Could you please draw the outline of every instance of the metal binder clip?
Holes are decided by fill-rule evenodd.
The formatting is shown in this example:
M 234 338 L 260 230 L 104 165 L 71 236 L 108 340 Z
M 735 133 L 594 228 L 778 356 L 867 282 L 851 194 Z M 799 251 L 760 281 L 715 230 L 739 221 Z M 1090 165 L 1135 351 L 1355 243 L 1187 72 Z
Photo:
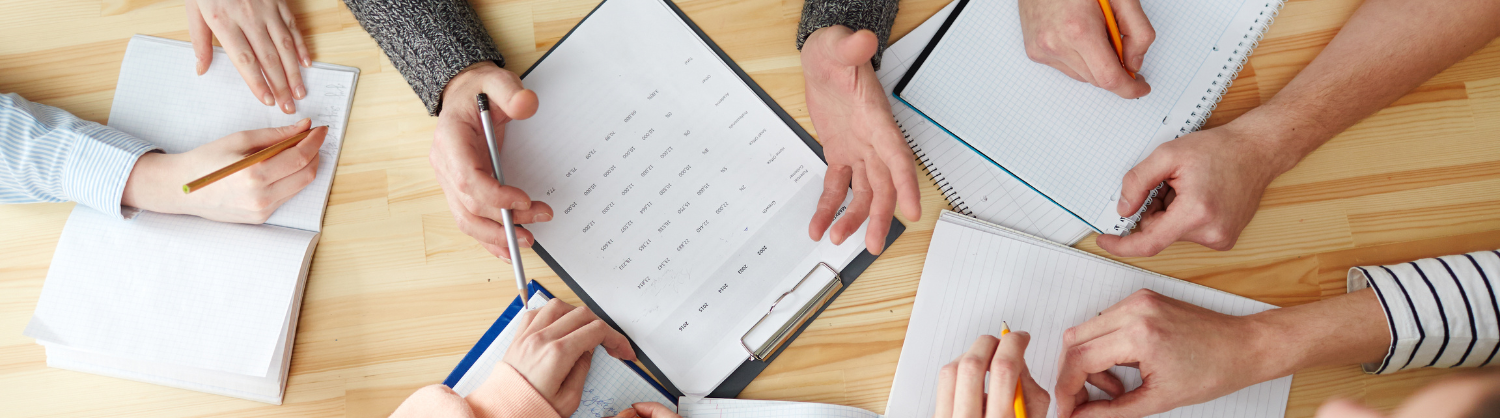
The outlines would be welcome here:
M 749 356 L 749 361 L 766 361 L 774 353 L 787 343 L 796 330 L 811 319 L 811 314 L 824 305 L 844 286 L 838 272 L 826 263 L 820 262 L 815 266 L 790 290 L 784 293 L 776 299 L 765 314 L 748 330 L 740 337 L 740 343 Z M 818 293 L 807 301 L 788 322 L 784 324 L 769 338 L 756 349 L 752 349 L 744 340 L 771 315 L 787 296 L 794 294 L 819 268 L 827 269 L 832 275 L 832 279 L 829 283 L 823 284 Z

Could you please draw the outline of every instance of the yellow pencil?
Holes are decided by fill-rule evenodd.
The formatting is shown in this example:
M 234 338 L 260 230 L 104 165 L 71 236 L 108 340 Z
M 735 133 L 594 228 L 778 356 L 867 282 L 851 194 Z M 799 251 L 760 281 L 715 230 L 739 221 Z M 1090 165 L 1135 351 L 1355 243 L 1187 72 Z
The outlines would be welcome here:
M 191 193 L 241 170 L 245 168 L 266 160 L 295 145 L 315 131 L 321 129 L 326 130 L 326 126 L 320 126 L 299 133 L 266 148 L 245 157 L 240 160 L 184 185 L 183 189 L 184 193 Z
M 1134 79 L 1136 76 L 1125 63 L 1125 59 L 1123 55 L 1123 47 L 1121 33 L 1109 0 L 1099 0 L 1112 44 L 1122 65 L 1126 68 L 1127 73 Z
M 1022 383 L 1018 378 L 1018 381 L 1015 392 L 1013 406 L 1016 418 L 1027 418 L 1027 416 L 1023 394 Z M 1009 324 L 1002 320 L 1002 326 L 1001 335 L 1002 337 L 1010 332 L 1008 325 Z M 1100 0 L 1104 2 L 1108 0 Z M 1024 379 L 1024 377 L 1020 377 L 1020 379 Z

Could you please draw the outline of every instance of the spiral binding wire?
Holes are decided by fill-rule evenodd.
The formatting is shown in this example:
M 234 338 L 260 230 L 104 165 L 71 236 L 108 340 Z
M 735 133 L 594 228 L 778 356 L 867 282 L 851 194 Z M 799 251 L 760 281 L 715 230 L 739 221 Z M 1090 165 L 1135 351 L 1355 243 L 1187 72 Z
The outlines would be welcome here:
M 1185 121 L 1176 138 L 1198 130 L 1208 121 L 1209 117 L 1247 62 L 1252 52 L 1263 38 L 1286 0 L 1273 0 L 1266 3 L 1253 23 L 1232 52 L 1232 55 L 1222 67 L 1220 72 L 1201 98 L 1196 111 L 1190 114 L 1191 119 Z M 1215 46 L 1214 51 L 1218 52 L 1219 48 Z
M 914 153 L 916 161 L 920 162 L 928 176 L 934 180 L 943 196 L 952 206 L 954 211 L 969 216 L 973 216 L 972 211 L 957 194 L 955 189 L 936 168 L 931 160 L 922 149 L 910 136 L 903 125 L 897 121 L 899 127 L 905 140 Z

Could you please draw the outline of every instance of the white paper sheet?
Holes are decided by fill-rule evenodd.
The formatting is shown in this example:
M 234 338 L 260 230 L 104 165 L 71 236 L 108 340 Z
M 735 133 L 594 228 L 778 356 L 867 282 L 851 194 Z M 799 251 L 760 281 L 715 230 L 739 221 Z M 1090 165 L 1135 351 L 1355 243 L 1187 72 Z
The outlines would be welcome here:
M 683 397 L 679 406 L 679 413 L 685 418 L 882 418 L 879 415 L 862 409 L 838 405 L 814 403 L 775 401 L 707 398 L 695 401 Z
M 1270 309 L 1274 306 L 1181 280 L 1156 274 L 950 212 L 944 212 L 935 228 L 900 357 L 886 413 L 890 417 L 927 417 L 933 412 L 938 370 L 964 352 L 979 335 L 1000 335 L 1001 321 L 1007 321 L 1013 330 L 1026 330 L 1033 336 L 1026 352 L 1027 365 L 1039 385 L 1050 390 L 1055 384 L 1063 331 L 1083 322 L 1143 287 L 1173 298 L 1227 314 L 1246 315 Z M 1176 409 L 1158 417 L 1282 417 L 1292 381 L 1289 376 L 1258 384 L 1210 402 Z M 1113 370 L 1132 390 L 1142 383 L 1137 369 L 1116 366 Z M 1102 397 L 1103 393 L 1090 387 L 1091 396 Z M 1055 404 L 1048 417 L 1056 417 Z
M 842 268 L 863 249 L 863 229 L 840 246 L 807 238 L 808 225 L 817 203 L 826 166 L 774 112 L 665 4 L 657 0 L 609 0 L 605 2 L 527 74 L 523 82 L 538 94 L 542 106 L 533 118 L 507 123 L 502 155 L 505 178 L 535 199 L 548 202 L 556 212 L 553 221 L 528 226 L 540 243 L 683 393 L 708 394 L 748 357 L 738 340 L 776 299 L 821 261 Z
M 601 345 L 595 349 L 589 371 L 584 386 L 579 408 L 571 417 L 576 418 L 592 418 L 612 416 L 638 402 L 657 402 L 675 410 L 674 404 L 648 381 L 618 359 L 611 357 Z M 453 388 L 460 396 L 467 396 L 484 383 L 505 354 L 519 329 L 515 326 L 520 322 L 513 319 L 490 344 Z M 528 304 L 534 310 L 546 305 L 547 298 L 539 292 L 533 295 Z
M 935 179 L 958 211 L 998 224 L 1061 243 L 1071 245 L 1094 231 L 1087 225 L 931 123 L 909 107 L 892 97 L 892 111 L 908 142 L 928 166 Z M 955 0 L 922 24 L 885 49 L 877 75 L 888 96 L 956 6 Z

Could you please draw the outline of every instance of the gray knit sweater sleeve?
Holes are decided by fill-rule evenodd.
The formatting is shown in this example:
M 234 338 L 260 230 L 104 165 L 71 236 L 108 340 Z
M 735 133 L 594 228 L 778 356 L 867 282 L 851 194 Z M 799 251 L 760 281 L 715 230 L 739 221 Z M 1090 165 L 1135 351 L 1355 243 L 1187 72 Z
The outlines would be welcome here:
M 842 25 L 854 30 L 869 29 L 875 33 L 880 45 L 872 60 L 875 69 L 879 69 L 881 56 L 887 44 L 898 9 L 898 0 L 806 0 L 802 14 L 797 39 L 797 46 L 800 51 L 809 35 L 818 29 L 836 25 Z
M 441 108 L 442 92 L 449 81 L 463 69 L 474 63 L 489 60 L 503 67 L 504 59 L 476 13 L 465 0 L 343 0 L 362 26 L 376 41 L 427 107 L 430 115 L 437 115 Z

